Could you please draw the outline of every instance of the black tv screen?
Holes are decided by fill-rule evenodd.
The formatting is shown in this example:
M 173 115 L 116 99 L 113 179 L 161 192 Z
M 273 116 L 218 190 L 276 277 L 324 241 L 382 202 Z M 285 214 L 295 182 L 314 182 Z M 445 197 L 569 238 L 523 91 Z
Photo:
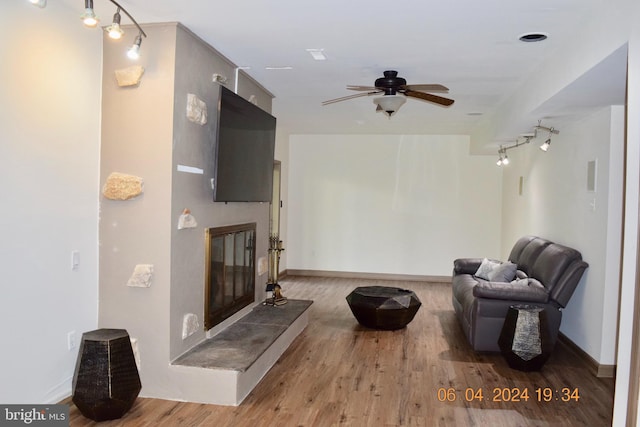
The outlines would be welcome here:
M 213 200 L 217 202 L 271 202 L 275 143 L 276 118 L 221 85 L 219 103 L 213 194 Z

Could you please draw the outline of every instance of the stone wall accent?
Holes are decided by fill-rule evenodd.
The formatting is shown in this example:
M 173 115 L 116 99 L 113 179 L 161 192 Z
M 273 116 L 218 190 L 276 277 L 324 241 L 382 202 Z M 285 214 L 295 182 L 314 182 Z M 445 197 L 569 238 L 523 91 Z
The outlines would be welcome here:
M 131 86 L 135 86 L 139 85 L 142 76 L 145 70 L 142 66 L 136 65 L 114 71 L 115 75 L 118 86 L 123 87 Z
M 103 188 L 103 195 L 107 198 L 113 200 L 129 200 L 143 193 L 144 189 L 144 183 L 142 178 L 136 176 L 114 172 L 109 175 Z
M 152 283 L 154 265 L 150 264 L 140 264 L 136 265 L 132 274 L 127 283 L 127 286 L 132 287 L 142 287 L 146 288 L 150 287 Z
M 186 313 L 183 318 L 183 323 L 182 338 L 183 340 L 195 333 L 200 327 L 199 321 L 197 315 L 190 313 Z
M 138 343 L 138 339 L 136 338 L 130 337 L 130 340 L 134 356 L 138 371 L 142 370 L 141 369 L 141 361 Z
M 195 218 L 191 213 L 190 209 L 186 209 L 185 208 L 179 218 L 178 225 L 178 230 L 181 230 L 187 228 L 193 228 L 197 227 L 197 222 Z
M 187 117 L 190 121 L 198 124 L 203 125 L 207 123 L 207 104 L 203 100 L 199 99 L 196 95 L 192 94 L 187 94 L 187 108 L 186 113 Z

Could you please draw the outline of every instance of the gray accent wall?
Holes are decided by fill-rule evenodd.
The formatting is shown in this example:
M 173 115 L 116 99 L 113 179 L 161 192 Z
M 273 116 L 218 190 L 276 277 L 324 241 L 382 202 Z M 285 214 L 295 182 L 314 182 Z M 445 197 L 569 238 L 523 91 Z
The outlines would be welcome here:
M 104 42 L 104 58 L 101 169 L 101 185 L 111 172 L 129 173 L 144 178 L 144 194 L 128 201 L 108 200 L 101 196 L 100 240 L 100 290 L 99 327 L 125 328 L 138 343 L 141 363 L 142 395 L 160 397 L 169 395 L 173 375 L 169 362 L 207 338 L 204 328 L 205 228 L 251 222 L 257 222 L 257 242 L 256 259 L 267 256 L 269 203 L 213 203 L 210 182 L 216 130 L 219 83 L 213 82 L 213 73 L 227 76 L 226 86 L 233 90 L 236 66 L 179 23 L 144 25 L 148 37 L 143 41 L 139 63 L 146 70 L 138 87 L 118 87 L 113 76 L 114 70 L 131 66 L 122 45 Z M 208 121 L 203 125 L 189 121 L 186 116 L 187 96 L 191 92 L 207 103 Z M 155 268 L 150 288 L 127 287 L 127 281 L 137 264 L 152 264 Z M 200 325 L 195 333 L 182 340 L 183 317 L 187 314 L 196 314 Z M 185 208 L 190 209 L 198 224 L 196 228 L 178 230 L 178 219 Z M 256 269 L 256 302 L 263 299 L 267 274 L 259 276 Z M 214 334 L 245 313 L 248 307 L 208 333 Z M 179 165 L 204 170 L 202 174 L 177 171 Z M 260 96 L 262 107 L 270 112 L 270 94 Z

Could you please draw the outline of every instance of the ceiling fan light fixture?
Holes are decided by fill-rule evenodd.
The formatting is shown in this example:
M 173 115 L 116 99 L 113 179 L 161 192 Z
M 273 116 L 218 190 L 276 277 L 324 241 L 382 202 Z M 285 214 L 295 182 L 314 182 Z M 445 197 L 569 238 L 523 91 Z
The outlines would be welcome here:
M 448 93 L 448 88 L 440 84 L 421 84 L 407 85 L 405 79 L 397 76 L 397 71 L 389 70 L 383 72 L 384 77 L 376 79 L 373 86 L 347 85 L 348 90 L 358 91 L 359 93 L 332 99 L 322 102 L 322 106 L 361 97 L 375 95 L 380 95 L 372 101 L 377 105 L 376 112 L 383 111 L 390 117 L 405 103 L 407 98 L 425 101 L 445 107 L 452 105 L 454 100 L 442 97 L 429 93 L 430 91 Z
M 406 102 L 406 97 L 402 95 L 386 95 L 375 98 L 373 102 L 383 111 L 390 117 L 392 115 Z

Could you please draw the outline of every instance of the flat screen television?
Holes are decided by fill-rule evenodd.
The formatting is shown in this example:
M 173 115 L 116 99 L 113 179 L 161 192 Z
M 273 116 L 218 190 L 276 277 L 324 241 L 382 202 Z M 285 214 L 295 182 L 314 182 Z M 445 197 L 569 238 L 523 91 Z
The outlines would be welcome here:
M 276 118 L 221 85 L 218 110 L 217 136 L 215 146 L 215 161 L 213 191 L 213 200 L 217 202 L 266 202 L 272 200 L 272 188 L 275 142 Z

